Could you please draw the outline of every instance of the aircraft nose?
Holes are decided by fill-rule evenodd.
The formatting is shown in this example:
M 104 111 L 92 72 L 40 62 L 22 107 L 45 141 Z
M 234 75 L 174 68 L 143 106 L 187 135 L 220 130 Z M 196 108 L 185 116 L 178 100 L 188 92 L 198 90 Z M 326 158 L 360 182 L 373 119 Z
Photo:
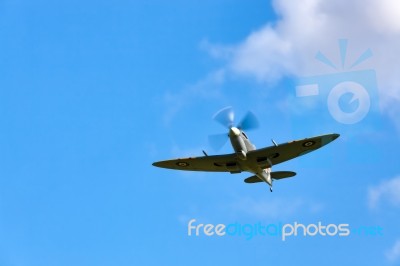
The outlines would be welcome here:
M 240 134 L 240 130 L 239 129 L 235 127 L 231 127 L 230 130 L 230 135 L 232 135 L 239 136 Z

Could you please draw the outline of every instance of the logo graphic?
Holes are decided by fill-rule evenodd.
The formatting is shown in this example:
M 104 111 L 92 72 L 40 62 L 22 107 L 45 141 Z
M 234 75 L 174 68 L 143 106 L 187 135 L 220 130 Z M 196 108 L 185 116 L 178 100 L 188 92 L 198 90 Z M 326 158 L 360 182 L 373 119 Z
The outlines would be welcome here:
M 317 101 L 319 99 L 323 100 L 326 104 L 330 117 L 342 124 L 350 125 L 358 123 L 364 120 L 372 109 L 378 111 L 378 92 L 375 71 L 371 69 L 354 71 L 352 69 L 372 57 L 372 51 L 367 48 L 348 68 L 346 63 L 347 51 L 347 40 L 339 39 L 339 47 L 341 63 L 341 68 L 336 65 L 322 53 L 318 52 L 315 58 L 319 61 L 337 71 L 336 73 L 323 75 L 300 78 L 297 82 L 296 87 L 296 99 L 307 98 Z M 304 101 L 305 107 L 316 106 L 309 101 Z
M 275 237 L 279 238 L 283 241 L 293 237 L 313 237 L 317 236 L 322 237 L 347 237 L 352 234 L 356 236 L 383 236 L 383 228 L 379 226 L 366 226 L 350 227 L 350 224 L 346 223 L 337 224 L 331 223 L 324 223 L 320 221 L 316 223 L 304 224 L 296 221 L 292 223 L 285 223 L 280 222 L 276 223 L 266 223 L 262 222 L 252 223 L 238 223 L 238 222 L 226 224 L 222 223 L 217 224 L 207 223 L 208 224 L 198 223 L 196 219 L 191 219 L 187 225 L 187 236 L 192 237 L 243 237 L 249 241 L 254 237 Z
M 373 164 L 382 160 L 381 149 L 377 136 L 382 127 L 382 120 L 379 108 L 379 99 L 377 82 L 375 69 L 363 68 L 367 60 L 371 60 L 373 54 L 371 49 L 364 49 L 350 57 L 351 46 L 346 39 L 338 39 L 337 57 L 329 58 L 319 51 L 316 52 L 315 58 L 320 66 L 327 66 L 330 73 L 296 78 L 294 82 L 292 94 L 289 98 L 290 122 L 291 129 L 295 132 L 309 131 L 322 132 L 336 132 L 346 137 L 348 141 L 345 146 L 340 147 L 340 159 L 332 155 L 325 164 L 334 164 L 335 159 L 354 164 Z M 311 161 L 309 166 L 316 167 Z M 307 143 L 303 146 L 311 145 Z

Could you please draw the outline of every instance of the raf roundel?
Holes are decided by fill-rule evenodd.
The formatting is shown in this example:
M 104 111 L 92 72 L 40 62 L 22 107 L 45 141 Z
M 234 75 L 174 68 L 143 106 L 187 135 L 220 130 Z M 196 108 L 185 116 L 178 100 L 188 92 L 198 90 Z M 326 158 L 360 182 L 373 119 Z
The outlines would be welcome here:
M 181 167 L 187 167 L 189 164 L 186 162 L 177 162 L 176 164 Z
M 304 147 L 309 147 L 314 145 L 315 143 L 315 141 L 309 141 L 305 142 L 301 145 Z

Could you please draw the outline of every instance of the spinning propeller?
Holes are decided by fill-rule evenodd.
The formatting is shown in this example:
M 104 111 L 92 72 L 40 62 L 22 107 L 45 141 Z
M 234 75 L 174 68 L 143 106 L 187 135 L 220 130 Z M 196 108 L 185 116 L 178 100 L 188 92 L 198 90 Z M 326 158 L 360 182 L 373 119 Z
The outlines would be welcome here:
M 240 131 L 245 130 L 251 130 L 255 129 L 259 127 L 258 121 L 256 117 L 253 113 L 249 111 L 243 118 L 240 122 L 235 128 L 234 124 L 234 120 L 235 114 L 234 116 L 233 108 L 229 106 L 222 109 L 216 113 L 213 117 L 213 119 L 231 131 L 232 130 L 236 132 L 238 128 Z M 230 134 L 222 133 L 224 134 L 215 134 L 209 136 L 209 142 L 212 147 L 216 150 L 218 150 L 223 147 L 227 140 Z

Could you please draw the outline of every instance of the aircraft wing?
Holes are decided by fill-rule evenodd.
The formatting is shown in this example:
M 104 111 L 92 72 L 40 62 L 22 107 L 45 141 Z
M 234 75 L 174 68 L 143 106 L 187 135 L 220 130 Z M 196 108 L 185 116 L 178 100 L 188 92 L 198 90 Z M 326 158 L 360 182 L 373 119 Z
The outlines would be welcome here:
M 243 161 L 237 158 L 236 154 L 232 153 L 230 154 L 218 155 L 195 157 L 183 158 L 161 161 L 153 163 L 153 165 L 158 167 L 178 170 L 195 171 L 218 172 L 222 172 L 239 173 L 243 171 L 241 165 L 248 163 L 253 164 L 255 163 L 262 168 L 271 167 L 270 162 L 275 165 L 300 156 L 315 150 L 329 143 L 339 137 L 339 134 L 329 134 L 320 136 L 293 141 L 265 148 L 255 150 L 247 152 L 247 160 Z
M 179 170 L 196 171 L 224 172 L 239 173 L 241 171 L 237 162 L 236 154 L 232 153 L 232 154 L 218 155 L 195 157 L 183 158 L 161 161 L 153 163 L 153 165 L 159 167 Z
M 261 167 L 269 167 L 268 159 L 271 161 L 272 165 L 275 165 L 306 154 L 320 148 L 338 138 L 340 134 L 328 134 L 309 138 L 301 139 L 277 145 L 278 146 L 272 146 L 251 151 L 247 152 L 247 160 L 257 161 Z

